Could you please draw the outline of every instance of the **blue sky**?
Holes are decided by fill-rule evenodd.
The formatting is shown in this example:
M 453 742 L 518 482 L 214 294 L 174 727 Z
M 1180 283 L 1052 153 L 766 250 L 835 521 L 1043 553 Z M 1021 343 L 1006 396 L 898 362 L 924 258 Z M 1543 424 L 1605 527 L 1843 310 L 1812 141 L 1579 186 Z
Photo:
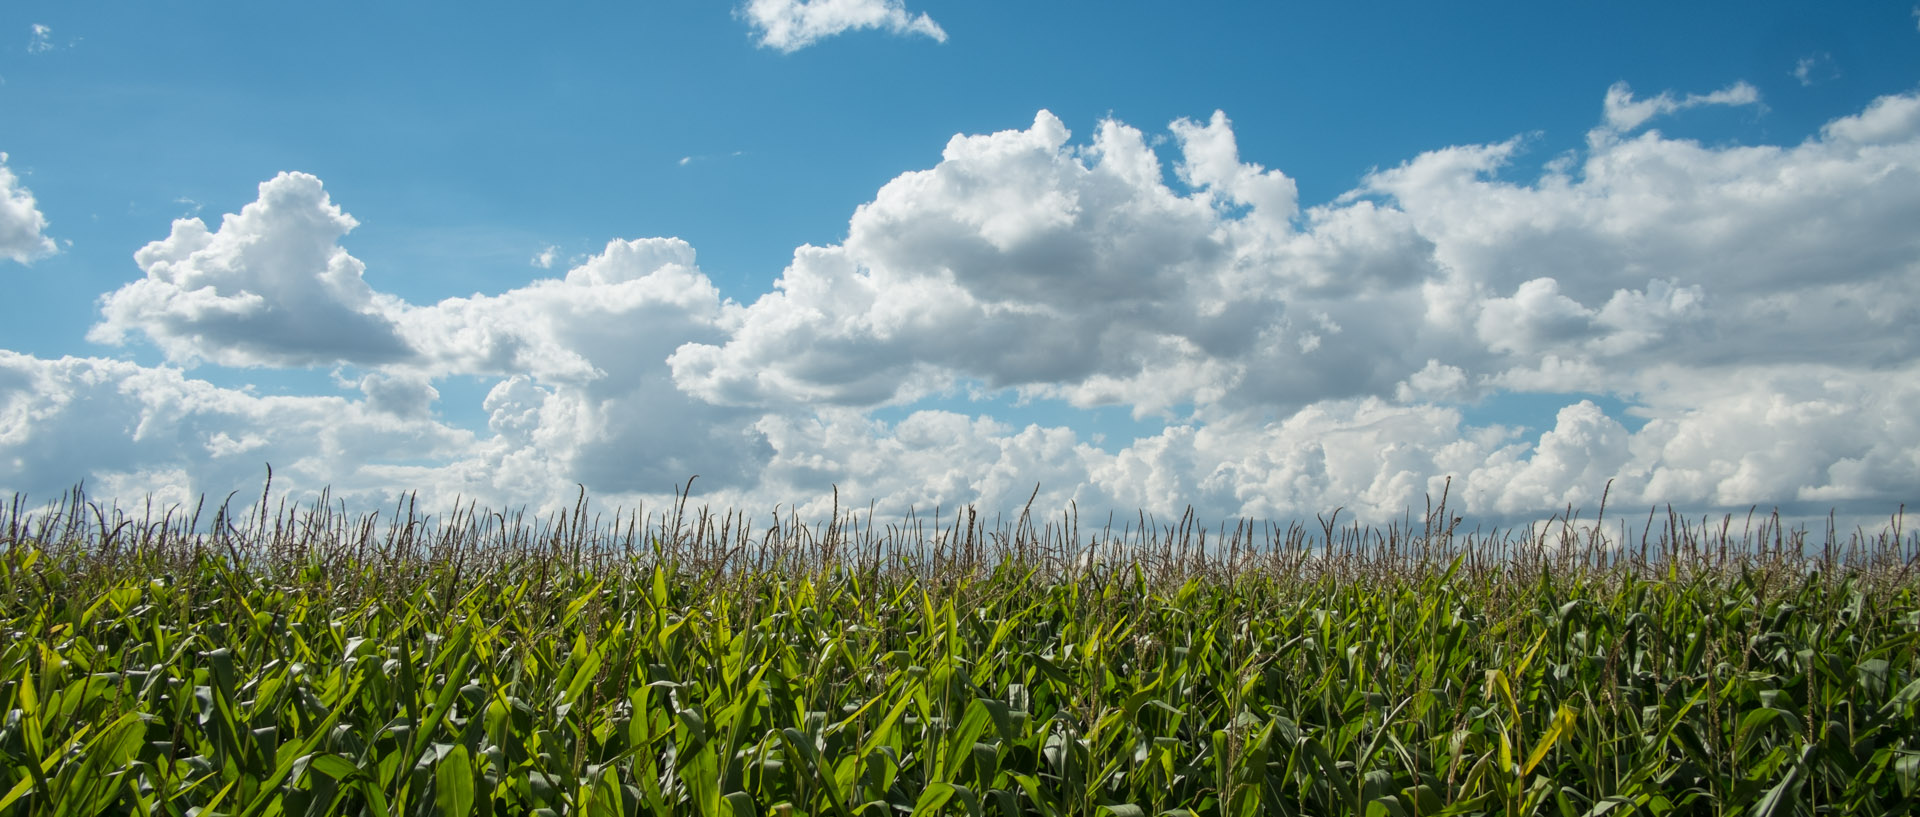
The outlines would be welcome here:
M 834 485 L 890 506 L 1022 502 L 1036 481 L 1056 504 L 1291 518 L 1341 504 L 1387 519 L 1451 476 L 1479 515 L 1515 520 L 1594 501 L 1609 478 L 1630 501 L 1718 509 L 1756 504 L 1877 515 L 1920 495 L 1920 432 L 1896 410 L 1912 390 L 1920 212 L 1920 12 L 1903 3 L 1204 4 L 762 0 L 542 8 L 433 4 L 302 7 L 13 3 L 0 10 L 0 280 L 9 301 L 0 344 L 0 489 L 44 497 L 81 479 L 103 493 L 181 497 L 255 484 L 269 461 L 283 487 L 381 501 L 404 489 L 511 504 L 563 501 L 579 482 L 614 504 L 658 497 L 697 472 L 717 503 L 815 505 Z

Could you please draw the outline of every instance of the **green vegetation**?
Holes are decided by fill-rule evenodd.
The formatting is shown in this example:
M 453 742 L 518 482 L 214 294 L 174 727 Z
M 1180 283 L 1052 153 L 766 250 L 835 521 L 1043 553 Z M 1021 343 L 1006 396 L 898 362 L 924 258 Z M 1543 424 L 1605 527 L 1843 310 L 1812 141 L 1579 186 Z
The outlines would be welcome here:
M 602 521 L 585 506 L 541 520 L 488 512 L 351 518 L 326 503 L 245 518 L 117 513 L 75 495 L 48 510 L 0 509 L 0 814 L 815 815 L 1341 815 L 1914 814 L 1920 782 L 1920 539 L 1891 530 L 1816 543 L 1768 518 L 1562 526 L 1552 530 L 1465 535 L 1442 504 L 1409 528 L 1200 526 L 1139 523 L 1086 536 L 1071 517 L 990 525 L 972 515 L 883 526 L 841 512 L 820 526 L 675 509 Z

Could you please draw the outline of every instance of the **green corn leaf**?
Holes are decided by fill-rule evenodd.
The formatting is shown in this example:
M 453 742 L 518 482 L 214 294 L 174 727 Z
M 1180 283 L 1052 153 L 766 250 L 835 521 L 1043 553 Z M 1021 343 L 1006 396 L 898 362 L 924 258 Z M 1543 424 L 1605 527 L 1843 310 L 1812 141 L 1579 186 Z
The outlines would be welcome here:
M 1751 813 L 1755 817 L 1771 817 L 1780 811 L 1781 807 L 1794 797 L 1800 786 L 1809 761 L 1817 750 L 1817 745 L 1808 745 L 1803 750 L 1798 760 L 1789 766 L 1786 773 L 1755 805 Z
M 1038 779 L 1030 775 L 1016 774 L 1013 778 L 1026 794 L 1029 800 L 1040 812 L 1045 817 L 1061 817 L 1061 809 L 1054 801 L 1047 797 L 1047 793 L 1045 788 Z
M 744 792 L 734 792 L 726 795 L 724 799 L 731 812 L 731 817 L 759 817 L 753 798 Z
M 287 753 L 287 759 L 276 763 L 271 773 L 262 781 L 253 800 L 240 812 L 238 817 L 255 817 L 265 812 L 278 795 L 278 789 L 294 770 L 297 757 L 311 754 L 327 736 L 346 708 L 338 706 L 313 729 L 309 735 L 298 744 L 298 748 Z M 366 673 L 355 673 L 349 683 L 348 692 L 342 697 L 349 698 L 359 689 Z M 316 768 L 316 762 L 310 761 L 306 768 Z M 230 787 L 222 792 L 215 800 L 223 798 Z M 215 804 L 211 803 L 207 807 L 210 811 Z M 384 809 L 384 797 L 381 804 Z
M 935 813 L 955 796 L 957 787 L 953 784 L 945 782 L 933 782 L 926 787 L 917 798 L 912 810 L 916 814 L 930 814 Z
M 463 745 L 456 745 L 436 763 L 434 777 L 435 812 L 442 817 L 469 817 L 473 811 L 475 795 L 475 781 L 468 748 Z

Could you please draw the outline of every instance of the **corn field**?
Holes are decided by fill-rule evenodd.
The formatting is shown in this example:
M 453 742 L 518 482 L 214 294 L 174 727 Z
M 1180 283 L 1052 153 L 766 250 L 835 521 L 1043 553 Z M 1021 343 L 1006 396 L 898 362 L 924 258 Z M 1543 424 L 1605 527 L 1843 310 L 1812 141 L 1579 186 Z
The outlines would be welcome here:
M 542 519 L 498 511 L 350 516 L 327 501 L 248 513 L 103 508 L 78 492 L 47 508 L 0 507 L 0 815 L 1005 815 L 1542 815 L 1913 814 L 1920 799 L 1920 539 L 1898 529 L 1816 537 L 1766 516 L 1691 520 L 1671 515 L 1467 534 L 1444 505 L 1384 530 L 1337 523 L 1203 527 L 1191 516 L 1082 531 L 1072 514 L 991 523 L 970 512 L 890 524 L 838 510 L 825 523 L 686 509 L 600 518 L 586 504 Z

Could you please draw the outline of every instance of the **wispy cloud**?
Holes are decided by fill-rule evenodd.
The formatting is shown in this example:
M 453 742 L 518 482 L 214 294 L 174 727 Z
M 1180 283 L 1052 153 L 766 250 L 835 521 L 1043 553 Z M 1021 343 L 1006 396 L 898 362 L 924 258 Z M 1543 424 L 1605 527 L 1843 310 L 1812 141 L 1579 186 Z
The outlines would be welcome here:
M 1825 52 L 1816 52 L 1796 61 L 1795 68 L 1789 73 L 1805 88 L 1820 82 L 1837 78 L 1840 72 L 1833 62 L 1831 55 Z
M 943 28 L 925 13 L 911 14 L 904 7 L 902 0 L 750 0 L 738 13 L 759 33 L 760 46 L 789 53 L 802 49 L 820 40 L 851 30 L 876 28 L 903 35 L 914 34 L 945 42 L 948 36 Z
M 699 162 L 703 162 L 715 159 L 721 159 L 737 157 L 744 155 L 744 151 L 736 150 L 729 153 L 721 154 L 699 154 L 683 156 L 675 163 L 679 166 L 685 167 Z
M 34 22 L 31 26 L 31 36 L 27 48 L 28 53 L 42 53 L 51 51 L 54 47 L 51 41 L 51 26 Z
M 532 257 L 531 264 L 541 269 L 551 269 L 558 259 L 558 247 L 553 245 L 546 245 L 539 253 Z
M 1622 133 L 1635 129 L 1654 117 L 1700 106 L 1739 106 L 1760 104 L 1758 89 L 1742 80 L 1720 90 L 1705 94 L 1689 94 L 1684 97 L 1676 97 L 1670 92 L 1663 92 L 1656 97 L 1636 99 L 1626 82 L 1618 82 L 1609 88 L 1603 103 L 1605 127 L 1613 132 Z

